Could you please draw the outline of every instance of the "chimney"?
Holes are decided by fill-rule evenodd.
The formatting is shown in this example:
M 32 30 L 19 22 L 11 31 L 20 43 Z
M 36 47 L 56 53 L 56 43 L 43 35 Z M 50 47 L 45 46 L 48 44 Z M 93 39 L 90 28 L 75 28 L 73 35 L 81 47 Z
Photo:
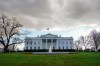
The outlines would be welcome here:
M 39 37 L 39 35 L 36 36 Z

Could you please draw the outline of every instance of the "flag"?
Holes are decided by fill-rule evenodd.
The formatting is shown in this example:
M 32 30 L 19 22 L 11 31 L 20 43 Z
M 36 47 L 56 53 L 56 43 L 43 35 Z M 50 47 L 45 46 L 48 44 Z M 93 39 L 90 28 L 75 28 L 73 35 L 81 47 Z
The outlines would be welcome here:
M 49 28 L 45 29 L 48 30 L 49 30 Z

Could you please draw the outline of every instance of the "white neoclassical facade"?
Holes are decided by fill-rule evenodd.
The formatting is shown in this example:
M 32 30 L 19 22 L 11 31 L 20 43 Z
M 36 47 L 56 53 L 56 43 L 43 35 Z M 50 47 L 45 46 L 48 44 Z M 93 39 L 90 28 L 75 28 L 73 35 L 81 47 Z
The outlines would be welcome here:
M 26 37 L 25 42 L 25 50 L 40 50 L 45 49 L 50 51 L 53 50 L 59 50 L 72 49 L 74 48 L 73 41 L 73 37 L 63 37 L 56 35 L 54 35 L 50 33 L 47 33 L 49 34 L 39 36 L 37 37 Z

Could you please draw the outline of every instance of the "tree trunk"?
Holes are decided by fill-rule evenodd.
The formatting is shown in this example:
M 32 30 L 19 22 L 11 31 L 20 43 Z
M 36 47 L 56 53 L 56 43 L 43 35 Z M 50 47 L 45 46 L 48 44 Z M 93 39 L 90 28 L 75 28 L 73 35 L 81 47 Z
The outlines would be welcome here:
M 8 52 L 8 46 L 5 46 L 4 48 L 4 52 Z
M 79 52 L 79 49 L 77 47 L 77 52 Z

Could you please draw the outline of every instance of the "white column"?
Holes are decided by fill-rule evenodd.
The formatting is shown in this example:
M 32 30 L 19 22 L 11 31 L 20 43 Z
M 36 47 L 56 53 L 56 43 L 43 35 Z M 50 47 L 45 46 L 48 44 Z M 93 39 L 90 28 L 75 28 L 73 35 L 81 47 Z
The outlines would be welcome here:
M 58 40 L 57 38 L 56 45 L 56 49 L 60 49 L 58 47 Z
M 39 43 L 38 45 L 39 40 L 37 40 L 37 51 L 38 49 Z
M 41 41 L 41 49 L 43 49 L 42 46 L 42 38 Z
M 51 47 L 53 50 L 53 39 L 51 39 Z
M 47 48 L 47 38 L 46 40 L 46 50 Z
M 49 48 L 49 53 L 53 52 L 52 51 L 52 38 L 51 41 Z

